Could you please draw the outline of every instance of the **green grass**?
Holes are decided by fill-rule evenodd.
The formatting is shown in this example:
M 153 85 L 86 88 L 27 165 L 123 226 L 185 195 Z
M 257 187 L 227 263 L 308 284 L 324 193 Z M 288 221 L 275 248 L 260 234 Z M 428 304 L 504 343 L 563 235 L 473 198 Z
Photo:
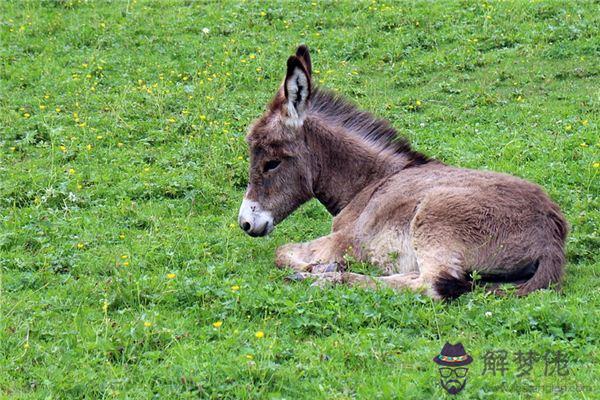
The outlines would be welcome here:
M 598 398 L 600 287 L 600 8 L 598 2 L 499 2 L 307 3 L 299 1 L 284 5 L 122 1 L 112 3 L 56 0 L 40 2 L 0 1 L 0 269 L 1 273 L 0 392 L 3 397 L 32 398 L 444 398 L 432 360 L 445 341 L 461 341 L 475 360 L 461 398 Z M 524 298 L 487 296 L 479 290 L 447 305 L 410 293 L 377 292 L 341 287 L 318 291 L 305 283 L 285 283 L 286 272 L 274 269 L 273 254 L 278 244 L 312 239 L 329 232 L 330 218 L 317 202 L 308 203 L 280 225 L 269 239 L 251 239 L 236 226 L 236 215 L 248 177 L 244 130 L 261 112 L 283 78 L 286 59 L 300 42 L 312 47 L 316 83 L 337 90 L 375 114 L 389 119 L 419 150 L 453 165 L 511 173 L 541 184 L 564 211 L 571 225 L 564 292 L 543 291 Z M 530 378 L 519 378 L 513 362 L 505 376 L 482 375 L 484 353 L 494 349 L 566 352 L 571 373 L 566 377 L 544 376 L 541 360 Z

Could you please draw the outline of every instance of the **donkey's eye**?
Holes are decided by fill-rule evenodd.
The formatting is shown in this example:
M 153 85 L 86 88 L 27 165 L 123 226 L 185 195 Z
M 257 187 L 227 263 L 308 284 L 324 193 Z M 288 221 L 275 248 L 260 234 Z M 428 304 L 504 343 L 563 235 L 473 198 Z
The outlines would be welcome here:
M 267 172 L 275 169 L 280 165 L 281 161 L 279 160 L 271 160 L 267 162 L 266 163 L 264 167 L 264 172 Z

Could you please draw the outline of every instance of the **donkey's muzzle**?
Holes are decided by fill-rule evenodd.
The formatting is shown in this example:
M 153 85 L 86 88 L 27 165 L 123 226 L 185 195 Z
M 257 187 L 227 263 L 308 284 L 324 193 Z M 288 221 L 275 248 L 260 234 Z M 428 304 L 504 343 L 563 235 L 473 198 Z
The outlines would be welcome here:
M 260 205 L 260 204 L 252 200 L 244 199 L 240 208 L 238 219 L 239 227 L 252 237 L 267 236 L 274 228 L 273 218 L 270 212 L 264 210 Z

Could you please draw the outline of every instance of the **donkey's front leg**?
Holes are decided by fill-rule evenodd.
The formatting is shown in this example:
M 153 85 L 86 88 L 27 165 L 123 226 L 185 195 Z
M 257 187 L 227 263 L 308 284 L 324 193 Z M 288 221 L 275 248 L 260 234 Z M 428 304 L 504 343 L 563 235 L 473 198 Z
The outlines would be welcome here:
M 275 262 L 277 267 L 282 268 L 289 267 L 300 272 L 326 272 L 334 268 L 335 264 L 342 264 L 343 260 L 343 256 L 347 247 L 346 242 L 338 232 L 306 243 L 294 243 L 283 245 L 277 249 Z

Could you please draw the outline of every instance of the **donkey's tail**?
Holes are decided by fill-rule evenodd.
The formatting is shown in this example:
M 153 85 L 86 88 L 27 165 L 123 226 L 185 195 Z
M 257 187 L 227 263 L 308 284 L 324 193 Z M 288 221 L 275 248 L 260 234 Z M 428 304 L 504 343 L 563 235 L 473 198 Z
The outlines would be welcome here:
M 539 264 L 537 269 L 531 278 L 524 283 L 517 285 L 517 294 L 521 296 L 526 295 L 536 290 L 546 288 L 552 285 L 559 287 L 564 271 L 565 257 L 564 246 L 568 232 L 568 224 L 557 206 L 553 203 L 547 215 L 549 236 L 548 241 L 543 253 L 538 260 Z
M 526 266 L 523 270 L 513 275 L 482 275 L 480 280 L 474 281 L 471 275 L 466 273 L 462 276 L 456 277 L 445 271 L 439 274 L 433 284 L 434 292 L 440 297 L 445 300 L 451 300 L 475 289 L 475 287 L 482 286 L 488 292 L 500 295 L 506 294 L 502 287 L 503 284 L 507 284 L 517 288 L 516 293 L 519 296 L 524 296 L 534 291 L 552 286 L 559 287 L 563 274 L 565 258 L 561 247 L 555 247 L 539 258 L 536 262 Z
M 536 290 L 540 289 L 547 288 L 553 285 L 558 288 L 560 284 L 563 273 L 565 259 L 562 246 L 557 246 L 552 248 L 535 262 L 525 266 L 522 270 L 510 275 L 481 275 L 481 279 L 474 281 L 471 275 L 466 273 L 462 276 L 456 277 L 445 271 L 439 274 L 433 285 L 434 292 L 443 299 L 448 300 L 454 299 L 465 293 L 472 291 L 475 287 L 482 286 L 488 292 L 500 295 L 506 294 L 502 287 L 503 283 L 516 287 L 518 296 L 524 296 Z
M 522 296 L 526 295 L 536 290 L 550 287 L 552 285 L 559 286 L 563 275 L 564 269 L 565 257 L 561 247 L 556 247 L 551 249 L 545 254 L 540 257 L 538 267 L 533 276 L 528 280 L 523 283 L 517 285 L 517 295 Z

